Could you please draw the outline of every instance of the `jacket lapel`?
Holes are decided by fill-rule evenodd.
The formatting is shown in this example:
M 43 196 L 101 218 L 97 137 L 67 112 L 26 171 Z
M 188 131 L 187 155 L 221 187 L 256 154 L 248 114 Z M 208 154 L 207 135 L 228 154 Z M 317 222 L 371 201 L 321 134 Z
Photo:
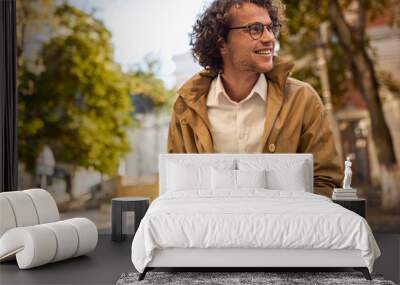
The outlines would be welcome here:
M 277 85 L 273 82 L 269 82 L 268 87 L 268 91 L 266 111 L 265 116 L 264 131 L 261 140 L 262 146 L 263 144 L 263 149 L 270 135 L 272 129 L 283 105 L 283 97 Z
M 208 116 L 206 104 L 206 99 L 212 81 L 218 74 L 207 71 L 203 71 L 193 77 L 189 82 L 189 84 L 185 84 L 182 88 L 178 90 L 178 95 L 182 97 L 187 105 L 188 108 L 183 112 L 181 117 L 189 124 L 195 133 L 200 143 L 204 147 L 204 151 L 210 153 L 214 152 L 214 150 L 211 133 L 211 127 Z
M 203 147 L 205 152 L 211 153 L 215 151 L 214 150 L 212 138 L 210 130 L 211 126 L 209 122 L 206 105 L 206 95 L 200 97 L 197 101 L 193 103 L 193 105 L 184 112 L 183 115 L 186 118 L 187 122 L 191 127 L 200 143 Z
M 294 65 L 290 63 L 285 62 L 278 57 L 274 57 L 274 66 L 273 70 L 265 74 L 267 78 L 268 82 L 266 108 L 264 128 L 264 132 L 260 142 L 263 146 L 263 150 L 265 149 L 265 145 L 267 142 L 271 134 L 273 128 L 281 110 L 285 99 L 285 84 L 290 72 Z
M 193 77 L 185 84 L 178 90 L 178 95 L 182 97 L 187 106 L 195 112 L 202 119 L 204 124 L 210 129 L 210 123 L 208 117 L 206 103 L 206 98 L 209 91 L 212 80 L 217 76 L 217 73 L 212 72 L 204 70 Z

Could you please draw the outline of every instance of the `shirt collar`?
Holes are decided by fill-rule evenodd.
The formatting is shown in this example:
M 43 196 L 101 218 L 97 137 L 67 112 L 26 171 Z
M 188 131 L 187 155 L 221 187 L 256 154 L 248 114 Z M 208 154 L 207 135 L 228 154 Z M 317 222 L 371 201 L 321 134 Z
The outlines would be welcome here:
M 233 104 L 238 104 L 230 99 L 225 90 L 219 73 L 218 76 L 212 81 L 209 95 L 206 102 L 207 106 L 216 105 L 221 104 L 221 99 L 223 98 Z M 251 97 L 255 94 L 259 95 L 262 100 L 266 102 L 267 90 L 267 81 L 265 75 L 261 73 L 256 83 L 247 97 L 240 102 L 239 104 L 245 101 Z
M 266 101 L 267 91 L 267 81 L 265 75 L 262 73 L 261 73 L 255 85 L 250 93 L 251 94 L 256 93 L 264 100 L 262 101 Z

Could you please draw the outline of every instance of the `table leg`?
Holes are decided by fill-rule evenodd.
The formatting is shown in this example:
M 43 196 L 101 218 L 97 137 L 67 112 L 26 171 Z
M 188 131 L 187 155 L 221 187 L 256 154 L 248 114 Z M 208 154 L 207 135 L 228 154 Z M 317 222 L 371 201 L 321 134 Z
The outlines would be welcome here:
M 124 238 L 122 232 L 122 208 L 121 204 L 113 203 L 112 204 L 112 241 L 123 241 Z

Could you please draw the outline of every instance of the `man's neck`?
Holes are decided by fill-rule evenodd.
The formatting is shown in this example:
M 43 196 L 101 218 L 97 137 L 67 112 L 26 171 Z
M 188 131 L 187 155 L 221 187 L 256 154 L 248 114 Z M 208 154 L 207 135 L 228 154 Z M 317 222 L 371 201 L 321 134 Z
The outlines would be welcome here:
M 259 73 L 241 73 L 241 74 L 227 71 L 229 72 L 224 71 L 221 75 L 221 80 L 223 84 L 225 90 L 230 99 L 236 102 L 239 102 L 248 96 L 250 92 L 256 83 L 260 75 Z

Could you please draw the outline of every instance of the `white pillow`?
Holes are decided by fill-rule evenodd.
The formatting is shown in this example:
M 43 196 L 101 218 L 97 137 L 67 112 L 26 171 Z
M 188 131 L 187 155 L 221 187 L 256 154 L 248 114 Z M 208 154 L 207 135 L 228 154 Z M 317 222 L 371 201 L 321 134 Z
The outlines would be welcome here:
M 266 188 L 266 170 L 249 170 L 251 171 L 244 170 L 240 170 L 218 169 L 212 168 L 211 173 L 211 180 L 212 186 L 210 187 L 214 190 L 224 189 L 225 190 L 237 190 L 243 188 Z
M 304 163 L 300 163 L 295 165 L 291 168 L 283 170 L 276 169 L 272 169 L 267 171 L 267 188 L 270 189 L 277 190 L 300 191 L 306 192 L 307 182 L 304 170 Z
M 211 168 L 222 169 L 234 169 L 236 164 L 236 160 L 214 160 L 206 159 L 208 160 L 185 159 L 179 159 L 167 162 L 166 167 L 167 176 L 166 181 L 166 190 L 169 191 L 201 190 L 211 190 Z
M 187 166 L 170 162 L 168 166 L 168 183 L 167 187 L 168 191 L 181 191 L 199 189 L 210 189 L 211 185 L 210 172 L 211 167 L 197 166 Z
M 224 169 L 220 169 L 212 168 L 211 171 L 211 184 L 212 182 L 211 189 L 214 190 L 223 189 L 232 190 L 236 190 L 236 170 Z
M 265 169 L 261 169 L 263 170 L 236 170 L 237 178 L 237 188 L 267 188 L 267 178 L 266 173 L 267 173 Z
M 259 170 L 266 169 L 266 174 L 267 188 L 273 190 L 305 191 L 309 188 L 312 189 L 312 185 L 308 185 L 313 181 L 309 181 L 308 177 L 309 171 L 308 166 L 305 161 L 278 161 L 270 162 L 263 160 L 252 160 L 238 160 L 238 166 L 239 170 Z

